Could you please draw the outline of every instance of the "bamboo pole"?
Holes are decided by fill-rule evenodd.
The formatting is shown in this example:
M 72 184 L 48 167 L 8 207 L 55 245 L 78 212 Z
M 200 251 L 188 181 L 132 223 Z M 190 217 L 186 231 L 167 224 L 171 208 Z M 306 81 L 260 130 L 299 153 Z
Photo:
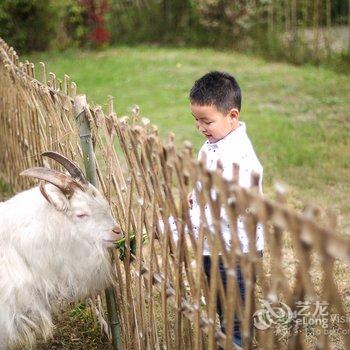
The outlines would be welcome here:
M 83 154 L 83 158 L 86 175 L 89 182 L 96 187 L 98 186 L 98 180 L 96 168 L 95 157 L 92 141 L 90 125 L 85 112 L 87 105 L 86 95 L 76 95 L 73 100 L 74 106 L 74 113 L 77 125 L 78 125 L 80 140 Z M 112 335 L 113 349 L 116 350 L 121 349 L 121 328 L 117 312 L 117 308 L 115 300 L 114 289 L 110 287 L 105 290 L 105 293 L 109 323 Z

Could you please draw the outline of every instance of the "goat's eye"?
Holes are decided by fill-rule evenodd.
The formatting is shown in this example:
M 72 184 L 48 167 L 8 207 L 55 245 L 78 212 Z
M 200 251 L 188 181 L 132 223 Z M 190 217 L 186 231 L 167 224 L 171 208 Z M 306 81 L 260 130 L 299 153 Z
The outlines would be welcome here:
M 79 219 L 87 217 L 88 215 L 84 213 L 81 213 L 76 215 L 78 219 L 79 217 Z

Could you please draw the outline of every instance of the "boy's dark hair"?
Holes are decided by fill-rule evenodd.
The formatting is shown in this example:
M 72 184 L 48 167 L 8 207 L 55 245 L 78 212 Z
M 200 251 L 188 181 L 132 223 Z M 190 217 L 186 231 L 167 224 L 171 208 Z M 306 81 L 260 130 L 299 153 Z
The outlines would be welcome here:
M 240 112 L 241 108 L 241 90 L 235 78 L 226 72 L 213 71 L 206 74 L 199 79 L 195 81 L 194 85 L 190 91 L 189 97 L 192 104 L 205 105 L 213 105 L 220 111 L 226 113 L 233 108 L 237 108 Z

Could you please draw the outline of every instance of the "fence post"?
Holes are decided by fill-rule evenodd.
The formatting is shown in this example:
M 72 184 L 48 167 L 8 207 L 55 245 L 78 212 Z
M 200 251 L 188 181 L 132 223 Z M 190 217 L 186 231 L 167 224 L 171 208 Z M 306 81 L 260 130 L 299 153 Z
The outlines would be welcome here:
M 85 112 L 85 109 L 87 105 L 86 95 L 76 95 L 74 98 L 74 113 L 79 132 L 80 141 L 82 149 L 84 165 L 87 179 L 90 183 L 96 187 L 98 187 L 98 181 L 96 168 L 94 151 L 92 143 L 91 131 L 89 122 Z M 113 349 L 116 350 L 121 349 L 121 332 L 115 299 L 114 288 L 110 287 L 105 290 L 105 294 L 107 306 L 108 317 L 112 335 Z

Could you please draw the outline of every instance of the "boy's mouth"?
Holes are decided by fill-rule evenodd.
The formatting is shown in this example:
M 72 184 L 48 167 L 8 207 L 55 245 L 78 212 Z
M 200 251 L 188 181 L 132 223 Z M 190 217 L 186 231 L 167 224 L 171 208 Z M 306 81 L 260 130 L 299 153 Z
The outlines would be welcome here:
M 212 135 L 204 134 L 203 134 L 210 143 L 216 142 L 216 140 Z

